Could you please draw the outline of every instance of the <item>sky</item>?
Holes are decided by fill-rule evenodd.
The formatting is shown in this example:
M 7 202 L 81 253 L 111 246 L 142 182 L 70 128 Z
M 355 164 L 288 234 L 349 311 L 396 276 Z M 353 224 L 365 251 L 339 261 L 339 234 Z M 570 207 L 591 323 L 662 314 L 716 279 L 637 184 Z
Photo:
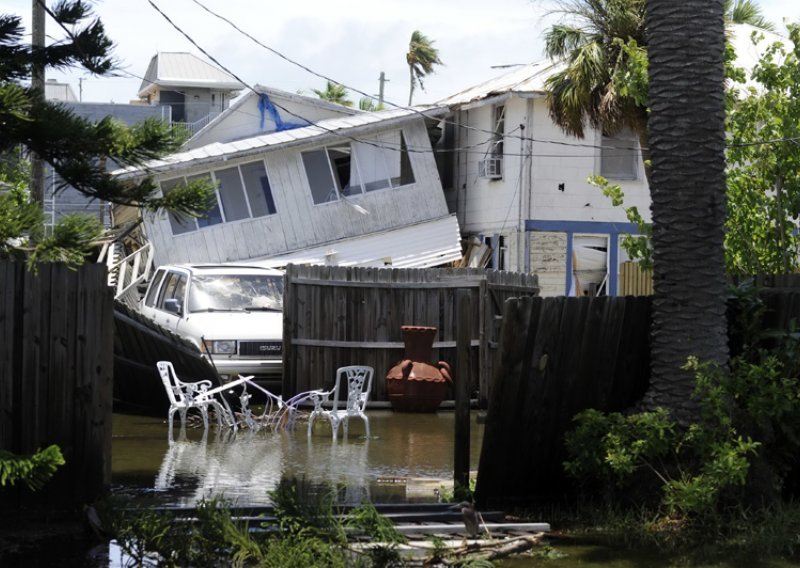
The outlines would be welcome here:
M 526 64 L 543 58 L 543 33 L 556 19 L 548 13 L 551 0 L 113 0 L 93 1 L 95 14 L 100 17 L 116 46 L 114 52 L 122 70 L 119 77 L 99 78 L 82 71 L 47 72 L 47 78 L 70 83 L 83 101 L 124 103 L 136 97 L 149 61 L 157 52 L 182 51 L 208 58 L 173 26 L 150 4 L 156 5 L 200 46 L 247 85 L 258 84 L 313 96 L 312 89 L 324 89 L 326 80 L 280 58 L 203 9 L 200 4 L 225 17 L 266 46 L 322 75 L 363 93 L 378 95 L 380 72 L 386 75 L 385 100 L 404 107 L 408 104 L 409 72 L 405 57 L 412 32 L 417 29 L 434 41 L 442 63 L 424 82 L 425 91 L 415 91 L 414 104 L 434 102 L 509 71 L 492 66 Z M 800 20 L 800 4 L 795 0 L 760 0 L 764 16 L 780 25 L 784 18 L 796 22 Z M 26 26 L 30 25 L 31 0 L 3 0 L 2 12 L 21 15 Z M 51 41 L 60 37 L 60 29 L 48 19 L 47 33 Z M 356 102 L 362 95 L 351 90 L 350 98 Z

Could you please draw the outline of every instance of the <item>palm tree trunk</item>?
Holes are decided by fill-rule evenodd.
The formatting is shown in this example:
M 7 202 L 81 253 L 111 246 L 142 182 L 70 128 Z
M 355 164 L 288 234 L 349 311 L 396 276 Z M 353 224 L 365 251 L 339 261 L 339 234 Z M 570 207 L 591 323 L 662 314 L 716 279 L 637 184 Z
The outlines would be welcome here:
M 652 183 L 651 187 L 653 227 L 654 289 L 651 347 L 651 384 L 644 401 L 645 407 L 665 406 L 683 424 L 697 416 L 697 404 L 692 398 L 694 380 L 690 373 L 681 369 L 691 354 L 702 360 L 725 364 L 728 358 L 724 258 L 723 250 L 725 209 L 724 70 L 723 63 L 724 45 L 723 0 L 648 0 L 647 17 L 650 92 L 649 142 L 652 158 Z
M 415 84 L 414 69 L 412 65 L 409 65 L 410 79 L 410 86 L 408 106 L 412 106 L 412 101 L 414 90 Z

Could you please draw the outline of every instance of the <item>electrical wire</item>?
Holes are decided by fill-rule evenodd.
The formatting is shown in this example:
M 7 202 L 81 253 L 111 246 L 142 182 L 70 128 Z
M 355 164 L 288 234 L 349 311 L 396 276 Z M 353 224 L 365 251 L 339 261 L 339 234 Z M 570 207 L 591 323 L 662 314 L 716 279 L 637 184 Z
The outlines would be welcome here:
M 242 29 L 228 18 L 209 8 L 199 0 L 191 0 L 203 10 L 226 23 L 239 33 L 280 58 L 296 66 L 317 77 L 342 86 L 349 90 L 374 100 L 374 96 L 318 72 L 296 61 L 277 50 L 265 44 L 247 32 Z M 551 144 L 599 149 L 604 147 L 592 144 L 572 143 L 560 141 L 527 138 L 531 141 Z M 452 124 L 460 128 L 495 135 L 497 132 L 448 120 L 443 118 L 441 122 Z M 386 104 L 401 110 L 405 110 L 419 114 L 426 118 L 432 118 L 417 109 L 401 105 L 385 100 Z M 518 86 L 535 77 L 538 70 L 524 77 L 506 89 L 511 92 Z M 505 133 L 503 137 L 517 138 L 524 142 L 524 137 L 516 137 Z M 637 147 L 625 148 L 629 150 L 637 150 Z

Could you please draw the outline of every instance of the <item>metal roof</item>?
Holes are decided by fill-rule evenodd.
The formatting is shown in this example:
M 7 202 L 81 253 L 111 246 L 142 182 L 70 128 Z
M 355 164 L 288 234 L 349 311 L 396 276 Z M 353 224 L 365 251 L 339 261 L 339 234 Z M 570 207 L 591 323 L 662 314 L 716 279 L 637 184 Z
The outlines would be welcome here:
M 137 175 L 163 173 L 196 165 L 218 161 L 223 156 L 227 159 L 233 159 L 259 153 L 269 148 L 284 147 L 303 143 L 314 138 L 329 136 L 355 136 L 354 132 L 371 128 L 380 125 L 390 125 L 418 118 L 421 114 L 430 118 L 437 118 L 445 114 L 445 108 L 422 109 L 401 109 L 373 112 L 365 112 L 350 116 L 338 117 L 319 121 L 314 125 L 276 132 L 225 143 L 214 143 L 184 152 L 173 154 L 162 159 L 149 162 L 141 168 L 129 168 L 125 170 L 117 170 L 114 174 L 123 177 L 132 177 Z
M 339 240 L 320 246 L 255 261 L 251 264 L 267 267 L 280 267 L 290 264 L 313 264 L 318 265 L 391 267 L 396 268 L 422 268 L 438 266 L 459 260 L 462 256 L 460 230 L 455 214 L 450 216 L 406 226 L 396 229 Z
M 191 87 L 214 88 L 225 90 L 239 90 L 244 88 L 243 84 L 228 73 L 218 68 L 190 53 L 182 52 L 158 52 L 151 60 L 149 64 L 138 93 L 138 97 L 145 97 L 157 87 Z
M 489 98 L 507 94 L 526 95 L 545 94 L 544 84 L 548 77 L 564 67 L 562 62 L 555 63 L 549 60 L 544 60 L 526 65 L 478 85 L 439 101 L 435 104 L 449 107 L 463 105 Z

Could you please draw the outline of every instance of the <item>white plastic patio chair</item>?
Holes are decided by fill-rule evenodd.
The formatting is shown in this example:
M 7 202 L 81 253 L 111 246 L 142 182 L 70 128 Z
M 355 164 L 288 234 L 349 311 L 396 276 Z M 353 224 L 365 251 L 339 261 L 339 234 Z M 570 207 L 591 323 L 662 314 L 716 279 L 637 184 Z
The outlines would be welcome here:
M 318 417 L 326 417 L 330 422 L 334 441 L 337 436 L 339 424 L 343 422 L 344 426 L 344 437 L 348 436 L 349 418 L 354 417 L 361 418 L 364 422 L 367 439 L 370 434 L 368 418 L 365 413 L 366 404 L 369 397 L 374 369 L 368 366 L 346 366 L 338 369 L 334 388 L 329 391 L 318 390 L 308 393 L 308 397 L 314 404 L 314 409 L 309 417 L 308 433 L 311 437 L 314 420 Z M 339 401 L 340 389 L 347 387 L 347 396 L 346 401 Z M 331 404 L 330 410 L 326 409 L 323 405 Z M 346 380 L 346 386 L 342 385 Z M 344 404 L 344 408 L 339 407 Z
M 181 428 L 185 428 L 188 410 L 195 408 L 200 412 L 203 419 L 204 428 L 208 429 L 208 406 L 215 406 L 218 425 L 222 424 L 222 417 L 225 412 L 217 400 L 205 394 L 212 388 L 212 382 L 208 380 L 203 380 L 195 382 L 185 382 L 178 379 L 171 361 L 158 361 L 157 366 L 170 403 L 168 422 L 171 432 L 175 411 L 179 412 L 181 421 Z

